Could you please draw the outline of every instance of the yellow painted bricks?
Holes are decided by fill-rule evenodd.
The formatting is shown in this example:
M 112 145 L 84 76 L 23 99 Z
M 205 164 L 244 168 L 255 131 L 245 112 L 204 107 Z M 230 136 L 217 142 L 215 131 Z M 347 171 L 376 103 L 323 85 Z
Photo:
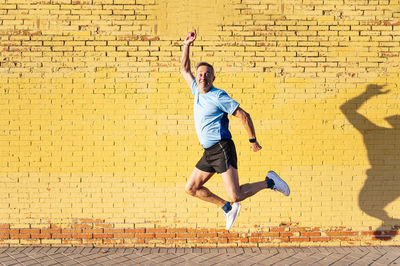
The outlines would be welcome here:
M 107 246 L 192 247 L 343 245 L 398 245 L 400 218 L 400 153 L 399 125 L 400 105 L 400 30 L 399 1 L 308 1 L 236 0 L 232 1 L 90 0 L 40 0 L 34 1 L 0 0 L 0 246 L 33 245 L 60 246 L 88 245 Z M 227 233 L 221 209 L 186 195 L 184 191 L 185 182 L 202 153 L 194 127 L 191 92 L 180 75 L 180 60 L 184 37 L 192 29 L 197 29 L 198 38 L 191 49 L 192 70 L 197 62 L 206 61 L 214 65 L 216 73 L 215 87 L 226 90 L 252 116 L 258 140 L 264 148 L 256 154 L 249 150 L 247 133 L 238 119 L 232 117 L 230 127 L 237 148 L 241 183 L 261 181 L 272 168 L 288 182 L 292 194 L 287 198 L 271 191 L 264 191 L 243 202 L 241 212 L 232 230 Z M 215 176 L 206 185 L 225 199 L 225 191 L 220 177 Z

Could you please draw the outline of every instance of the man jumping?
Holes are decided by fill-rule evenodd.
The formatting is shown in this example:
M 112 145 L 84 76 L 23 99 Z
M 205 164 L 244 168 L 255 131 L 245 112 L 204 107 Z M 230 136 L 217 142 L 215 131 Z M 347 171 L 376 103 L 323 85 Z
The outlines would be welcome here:
M 191 71 L 189 53 L 189 47 L 195 40 L 197 36 L 195 31 L 189 32 L 184 42 L 183 53 L 181 60 L 181 72 L 188 85 L 191 89 L 194 96 L 194 115 L 196 131 L 201 145 L 204 149 L 203 155 L 196 165 L 185 187 L 185 191 L 189 194 L 205 201 L 213 203 L 222 208 L 226 219 L 226 229 L 229 230 L 232 226 L 240 210 L 240 205 L 238 202 L 247 198 L 266 188 L 281 192 L 287 197 L 290 193 L 288 185 L 273 171 L 269 171 L 265 179 L 259 182 L 248 184 L 239 185 L 237 161 L 237 157 L 235 148 L 229 128 L 228 114 L 240 118 L 248 134 L 251 148 L 255 153 L 262 148 L 257 141 L 253 124 L 249 114 L 239 107 L 239 103 L 232 99 L 225 91 L 216 88 L 212 85 L 215 79 L 213 66 L 205 62 L 201 62 L 196 65 L 195 77 Z M 214 194 L 208 189 L 204 185 L 216 172 L 221 174 L 229 202 Z

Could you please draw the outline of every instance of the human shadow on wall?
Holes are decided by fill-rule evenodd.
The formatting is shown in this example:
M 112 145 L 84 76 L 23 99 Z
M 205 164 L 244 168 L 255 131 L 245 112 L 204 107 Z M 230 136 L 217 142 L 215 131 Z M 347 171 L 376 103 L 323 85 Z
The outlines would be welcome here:
M 371 216 L 381 220 L 382 224 L 380 228 L 376 229 L 374 233 L 375 237 L 381 240 L 390 240 L 395 236 L 400 228 L 400 220 L 389 216 L 384 209 L 387 205 L 395 200 L 400 196 L 400 115 L 389 116 L 384 119 L 393 127 L 391 128 L 381 127 L 376 125 L 370 121 L 364 116 L 358 112 L 359 108 L 372 97 L 388 93 L 390 90 L 384 90 L 385 85 L 370 84 L 362 94 L 354 98 L 349 100 L 340 107 L 342 111 L 350 123 L 362 134 L 371 167 L 370 169 L 366 170 L 367 178 L 359 195 L 359 205 L 362 211 Z M 386 108 L 382 104 L 379 108 Z

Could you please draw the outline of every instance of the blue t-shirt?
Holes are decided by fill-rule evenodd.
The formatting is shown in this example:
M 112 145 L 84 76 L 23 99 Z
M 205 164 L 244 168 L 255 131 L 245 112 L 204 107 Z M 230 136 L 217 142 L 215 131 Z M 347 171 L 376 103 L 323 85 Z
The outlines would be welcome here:
M 232 115 L 232 113 L 239 107 L 239 103 L 233 100 L 225 91 L 218 89 L 213 86 L 208 93 L 200 94 L 198 85 L 194 79 L 191 87 L 194 98 L 194 117 L 196 130 L 200 143 L 203 148 L 208 148 L 217 143 L 222 139 L 231 139 L 232 135 L 229 131 L 229 125 L 228 114 Z

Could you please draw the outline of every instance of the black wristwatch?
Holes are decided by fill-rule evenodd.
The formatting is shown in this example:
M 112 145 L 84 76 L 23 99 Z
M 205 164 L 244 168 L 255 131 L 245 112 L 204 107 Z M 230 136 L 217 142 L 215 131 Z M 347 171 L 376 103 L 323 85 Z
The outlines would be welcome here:
M 250 139 L 249 140 L 250 143 L 255 143 L 257 141 L 256 138 L 252 138 Z

